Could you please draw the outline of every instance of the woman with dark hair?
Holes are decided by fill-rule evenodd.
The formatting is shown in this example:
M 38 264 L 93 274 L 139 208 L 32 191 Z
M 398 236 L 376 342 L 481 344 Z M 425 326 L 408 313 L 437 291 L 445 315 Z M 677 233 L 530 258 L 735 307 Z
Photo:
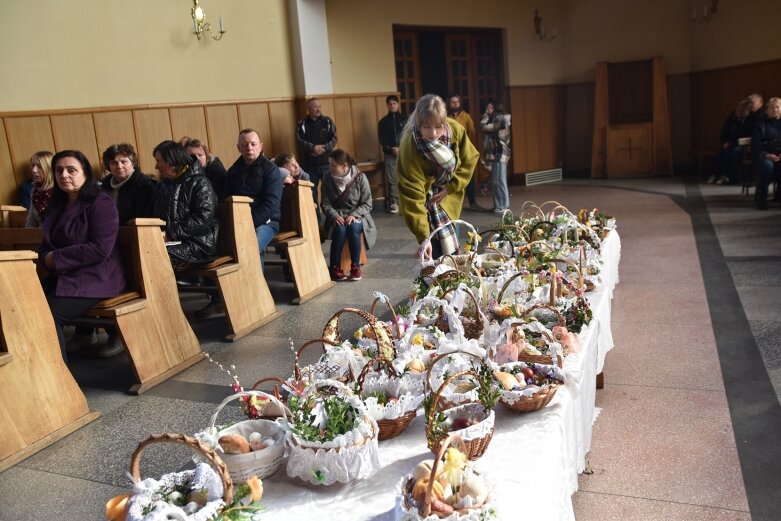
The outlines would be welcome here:
M 165 240 L 170 243 L 167 249 L 174 271 L 183 271 L 195 266 L 212 261 L 216 256 L 216 251 L 218 228 L 217 205 L 217 196 L 210 182 L 204 175 L 199 161 L 187 153 L 185 148 L 179 143 L 168 140 L 157 145 L 153 151 L 157 167 L 162 179 L 156 186 L 152 199 L 148 215 L 165 220 Z
M 357 281 L 363 277 L 360 266 L 361 235 L 363 231 L 367 249 L 373 247 L 376 240 L 377 230 L 371 214 L 372 206 L 372 195 L 368 180 L 364 174 L 357 169 L 351 156 L 341 149 L 337 149 L 331 152 L 329 159 L 330 174 L 324 179 L 322 189 L 322 206 L 326 219 L 326 230 L 332 241 L 330 251 L 330 268 L 331 278 L 335 281 L 342 281 L 348 278 L 341 268 L 341 256 L 345 242 L 347 242 L 351 258 L 350 280 Z
M 52 198 L 43 226 L 43 239 L 39 251 L 39 261 L 48 272 L 42 283 L 55 323 L 62 354 L 66 358 L 63 324 L 79 316 L 103 299 L 114 297 L 122 292 L 125 286 L 124 272 L 118 248 L 118 211 L 111 197 L 101 192 L 94 181 L 91 167 L 87 158 L 80 151 L 67 150 L 56 153 L 52 159 L 55 181 Z
M 41 228 L 52 195 L 54 186 L 54 179 L 52 173 L 52 161 L 53 153 L 48 151 L 40 151 L 33 154 L 30 159 L 30 165 L 33 182 L 30 197 L 30 202 L 28 214 L 25 224 L 26 228 Z
M 227 175 L 227 171 L 219 158 L 210 153 L 208 147 L 199 140 L 195 138 L 187 138 L 183 144 L 188 154 L 197 158 L 206 178 L 212 183 L 213 188 L 220 199 L 225 196 L 224 189 Z
M 103 165 L 110 173 L 101 180 L 100 188 L 114 199 L 118 208 L 120 225 L 125 225 L 130 220 L 137 217 L 143 217 L 154 191 L 155 180 L 139 170 L 137 155 L 132 145 L 126 143 L 110 145 L 103 153 Z

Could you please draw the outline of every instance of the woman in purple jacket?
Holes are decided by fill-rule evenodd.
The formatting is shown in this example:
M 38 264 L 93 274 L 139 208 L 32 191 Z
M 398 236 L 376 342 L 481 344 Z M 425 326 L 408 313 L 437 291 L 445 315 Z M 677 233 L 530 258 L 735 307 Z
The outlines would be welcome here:
M 118 213 L 116 205 L 110 196 L 101 192 L 94 180 L 92 169 L 86 157 L 79 151 L 67 150 L 56 153 L 52 159 L 55 181 L 52 198 L 43 226 L 43 239 L 39 252 L 39 261 L 48 271 L 43 286 L 54 320 L 63 357 L 66 358 L 63 324 L 79 316 L 103 299 L 114 297 L 122 292 L 125 286 L 125 279 L 118 247 Z

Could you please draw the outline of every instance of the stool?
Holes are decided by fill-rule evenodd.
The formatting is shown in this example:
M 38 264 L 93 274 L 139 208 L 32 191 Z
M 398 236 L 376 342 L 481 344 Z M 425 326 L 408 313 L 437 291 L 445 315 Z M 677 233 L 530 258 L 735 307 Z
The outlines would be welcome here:
M 352 265 L 349 246 L 346 240 L 342 250 L 341 259 L 341 268 L 343 272 L 349 274 Z M 367 259 L 366 260 L 365 238 L 363 232 L 361 234 L 360 246 L 361 244 L 360 261 L 361 265 L 365 264 Z

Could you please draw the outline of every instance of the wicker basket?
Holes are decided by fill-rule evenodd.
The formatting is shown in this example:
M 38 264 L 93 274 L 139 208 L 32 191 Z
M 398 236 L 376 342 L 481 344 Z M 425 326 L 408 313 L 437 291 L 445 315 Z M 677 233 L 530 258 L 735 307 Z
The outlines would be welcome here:
M 411 476 L 406 476 L 401 483 L 401 502 L 402 516 L 401 521 L 422 521 L 426 519 L 432 519 L 428 516 L 439 518 L 447 518 L 455 521 L 463 516 L 479 513 L 490 508 L 491 498 L 490 492 L 486 498 L 470 507 L 456 510 L 451 515 L 432 511 L 432 505 L 434 498 L 433 490 L 434 482 L 439 473 L 440 462 L 444 460 L 446 450 L 451 446 L 455 446 L 463 452 L 467 451 L 464 441 L 456 434 L 450 434 L 440 446 L 430 472 L 427 486 L 422 504 L 417 502 L 412 496 L 412 491 L 415 485 L 415 479 Z M 479 476 L 480 472 L 472 471 Z
M 463 336 L 468 339 L 479 339 L 483 333 L 486 319 L 481 310 L 477 299 L 472 291 L 467 285 L 462 288 L 471 299 L 473 306 L 473 310 L 467 315 L 466 310 L 467 306 L 464 306 L 458 318 L 463 329 Z M 450 324 L 452 317 L 447 316 L 444 309 L 440 309 L 440 313 L 435 323 L 438 328 L 444 332 L 452 331 Z M 444 300 L 450 292 L 441 296 Z
M 462 413 L 473 415 L 478 412 L 485 412 L 484 417 L 478 420 L 478 424 L 459 430 L 460 435 L 464 438 L 470 437 L 472 438 L 464 440 L 464 452 L 471 461 L 479 458 L 485 453 L 494 433 L 494 422 L 495 416 L 493 410 L 487 410 L 481 404 L 473 403 L 468 403 L 442 410 L 441 395 L 447 385 L 457 378 L 468 375 L 479 378 L 476 372 L 471 370 L 458 372 L 447 378 L 432 396 L 432 400 L 427 414 L 425 432 L 428 446 L 436 455 L 446 439 L 447 434 L 434 439 L 431 430 L 434 424 L 436 415 L 443 411 L 449 417 L 458 417 Z M 475 437 L 471 437 L 471 430 L 479 433 Z
M 378 436 L 378 442 L 395 437 L 403 432 L 417 415 L 417 410 L 411 410 L 403 414 L 394 418 L 385 418 L 376 420 L 379 429 Z M 366 377 L 374 364 L 377 364 L 377 371 L 384 369 L 390 377 L 399 379 L 399 375 L 393 367 L 390 361 L 382 359 L 376 359 L 366 365 L 359 376 L 356 387 L 356 391 L 359 396 L 362 396 Z
M 337 482 L 346 483 L 356 479 L 365 479 L 371 477 L 380 467 L 378 452 L 378 427 L 376 422 L 366 411 L 365 405 L 346 385 L 334 380 L 325 380 L 311 384 L 304 392 L 301 399 L 306 399 L 314 394 L 323 395 L 337 395 L 346 400 L 361 413 L 361 425 L 344 435 L 339 436 L 330 442 L 318 442 L 305 440 L 291 431 L 288 437 L 289 456 L 286 469 L 288 476 L 299 478 L 315 485 L 329 485 Z
M 319 362 L 313 366 L 307 366 L 309 370 L 309 374 L 305 376 L 306 370 L 302 369 L 300 365 L 301 354 L 312 345 L 323 344 L 323 352 L 326 353 L 325 345 L 327 344 L 333 347 L 337 347 L 341 346 L 341 341 L 337 341 L 324 338 L 307 341 L 296 351 L 293 374 L 293 380 L 299 388 L 306 385 L 313 375 L 319 378 L 331 378 L 346 382 L 353 382 L 357 376 L 352 369 L 348 367 L 347 375 L 339 374 L 333 377 L 327 373 L 336 371 L 340 368 L 328 366 L 328 364 Z
M 480 363 L 484 360 L 472 353 L 455 351 L 446 353 L 440 354 L 431 359 L 429 364 L 429 368 L 425 375 L 424 384 L 424 394 L 429 395 L 435 393 L 431 383 L 431 378 L 435 365 L 440 361 L 454 355 L 469 357 Z M 476 401 L 476 396 L 471 392 L 469 393 L 462 393 L 461 396 L 457 396 L 452 399 L 444 396 L 440 396 L 439 400 L 441 409 L 449 409 L 467 403 L 472 403 Z
M 399 322 L 399 318 L 396 313 L 387 296 L 378 292 L 377 292 L 371 306 L 369 313 L 372 316 L 377 317 L 376 308 L 378 304 L 383 303 L 387 306 L 392 316 L 391 323 L 384 322 L 380 322 L 390 334 L 395 354 L 395 343 L 400 340 L 403 334 Z
M 360 309 L 347 307 L 340 310 L 331 317 L 324 328 L 323 335 L 323 339 L 335 344 L 340 344 L 343 342 L 339 330 L 339 326 L 340 318 L 346 314 L 356 314 L 366 321 L 374 333 L 374 340 L 377 342 L 378 356 L 382 358 L 392 360 L 394 356 L 394 347 L 389 332 L 377 318 L 372 314 Z M 357 374 L 352 375 L 353 379 L 357 378 Z
M 424 254 L 425 246 L 430 243 L 436 234 L 448 224 L 445 224 L 437 228 L 430 233 L 429 237 L 422 242 L 420 246 L 420 256 L 419 261 L 421 265 L 420 275 L 426 277 L 432 275 L 438 265 L 442 262 L 442 258 L 438 259 L 425 259 Z M 456 265 L 460 264 L 467 265 L 471 263 L 472 253 L 466 254 L 449 254 L 448 256 L 455 260 Z M 469 223 L 462 220 L 452 220 L 449 224 L 463 224 L 477 237 L 477 230 Z
M 246 439 L 254 432 L 258 432 L 264 437 L 272 437 L 276 443 L 264 449 L 243 454 L 235 454 L 221 453 L 220 456 L 227 466 L 232 479 L 236 482 L 243 482 L 253 476 L 263 479 L 273 474 L 279 468 L 284 456 L 284 450 L 285 430 L 277 422 L 264 419 L 255 419 L 242 421 L 218 432 L 215 427 L 217 416 L 228 403 L 235 400 L 254 396 L 267 399 L 288 415 L 288 408 L 272 395 L 259 391 L 253 390 L 234 394 L 225 398 L 219 405 L 211 417 L 206 432 L 214 435 L 218 440 L 222 435 L 235 434 L 240 435 Z M 220 447 L 214 450 L 221 451 Z
M 499 400 L 504 406 L 516 412 L 532 412 L 543 408 L 551 401 L 561 384 L 554 382 L 548 384 L 537 392 L 530 396 L 526 396 L 520 391 L 502 391 Z M 504 370 L 517 364 L 508 364 L 499 368 Z M 532 369 L 539 369 L 538 365 L 533 365 Z
M 169 443 L 187 446 L 197 454 L 199 458 L 210 465 L 216 472 L 222 484 L 222 501 L 218 506 L 213 499 L 201 508 L 208 508 L 209 516 L 218 515 L 224 510 L 226 505 L 230 505 L 234 498 L 234 486 L 227 467 L 220 457 L 209 447 L 197 439 L 183 434 L 165 433 L 150 436 L 139 444 L 131 457 L 130 472 L 133 482 L 137 484 L 135 488 L 136 492 L 129 500 L 127 509 L 127 519 L 146 519 L 145 511 L 157 500 L 155 493 L 150 490 L 139 492 L 138 485 L 142 483 L 140 469 L 141 455 L 148 446 L 159 443 Z M 171 505 L 170 509 L 166 506 L 166 513 L 176 517 L 170 518 L 183 519 L 194 519 L 192 515 L 186 515 L 181 508 Z M 181 479 L 190 470 L 174 474 Z M 198 512 L 202 516 L 206 513 L 202 510 Z

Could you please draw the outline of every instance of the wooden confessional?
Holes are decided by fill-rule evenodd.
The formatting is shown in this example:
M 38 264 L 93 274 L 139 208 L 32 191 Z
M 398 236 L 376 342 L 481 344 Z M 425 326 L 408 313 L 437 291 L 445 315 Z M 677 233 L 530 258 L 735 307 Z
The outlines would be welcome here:
M 670 125 L 664 58 L 659 57 L 648 60 L 618 63 L 599 62 L 596 68 L 595 103 L 591 177 L 604 178 L 636 177 L 654 175 L 672 175 L 673 171 L 671 148 Z

